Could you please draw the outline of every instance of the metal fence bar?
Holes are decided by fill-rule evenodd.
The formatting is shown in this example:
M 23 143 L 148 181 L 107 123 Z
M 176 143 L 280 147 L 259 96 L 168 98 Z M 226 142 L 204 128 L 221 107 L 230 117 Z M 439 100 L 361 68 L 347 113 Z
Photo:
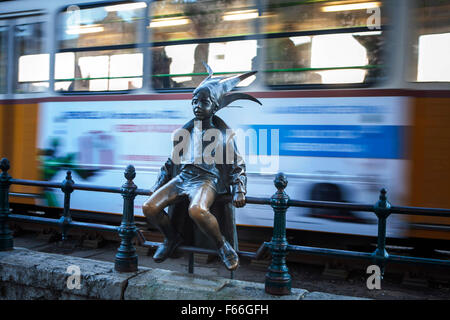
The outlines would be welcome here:
M 431 216 L 450 217 L 450 209 L 430 208 L 415 207 L 397 206 L 392 206 L 390 210 L 392 212 L 390 213 L 401 214 L 412 215 Z
M 438 266 L 446 267 L 450 267 L 450 260 L 433 259 L 429 258 L 412 257 L 406 256 L 393 255 L 389 255 L 386 260 L 386 261 L 391 262 L 413 264 L 421 264 L 430 265 L 430 264 Z
M 8 218 L 12 221 L 21 222 L 37 223 L 47 225 L 56 226 L 60 227 L 61 225 L 60 219 L 56 219 L 40 217 L 22 215 L 18 214 L 10 214 Z M 72 220 L 68 225 L 68 228 L 86 229 L 95 231 L 118 232 L 118 226 L 113 226 L 93 223 L 81 222 Z
M 327 209 L 345 209 L 349 210 L 358 211 L 374 212 L 373 205 L 366 204 L 350 203 L 346 203 L 326 201 L 306 200 L 289 200 L 289 206 L 296 207 L 318 208 Z M 450 217 L 450 209 L 434 208 L 415 207 L 401 206 L 391 206 L 390 212 L 394 214 L 414 215 L 431 216 Z
M 115 258 L 115 270 L 121 272 L 134 272 L 138 270 L 138 257 L 132 242 L 137 233 L 137 231 L 134 220 L 134 200 L 136 196 L 136 191 L 137 187 L 132 180 L 136 177 L 135 167 L 130 164 L 126 169 L 124 175 L 127 181 L 122 187 L 122 192 L 121 193 L 124 200 L 122 222 L 119 228 L 119 235 L 121 238 L 121 243 Z
M 188 273 L 193 274 L 194 272 L 194 254 L 193 252 L 189 252 L 188 257 Z
M 287 251 L 292 252 L 307 254 L 321 255 L 326 256 L 331 256 L 343 258 L 362 259 L 374 261 L 374 257 L 373 253 L 352 251 L 336 249 L 322 248 L 304 246 L 294 245 L 287 245 Z M 450 260 L 445 260 L 425 258 L 404 256 L 396 255 L 389 255 L 385 259 L 386 262 L 405 263 L 423 264 L 430 265 L 430 264 L 445 267 L 450 267 Z
M 11 177 L 8 173 L 10 166 L 9 161 L 4 157 L 0 162 L 0 168 L 2 172 L 0 175 L 0 251 L 5 251 L 13 249 L 13 236 L 8 224 L 9 206 L 9 188 L 11 184 Z
M 63 187 L 63 183 L 59 183 L 44 181 L 25 180 L 21 179 L 12 179 L 11 184 L 23 185 L 28 186 L 33 186 L 51 188 L 55 188 L 59 189 Z M 81 184 L 74 184 L 72 189 L 77 190 L 94 191 L 99 192 L 116 193 L 120 194 L 122 192 L 121 188 L 115 187 L 110 187 L 100 186 Z
M 66 177 L 62 184 L 61 189 L 64 193 L 64 204 L 63 215 L 60 219 L 59 221 L 62 231 L 62 241 L 66 241 L 67 239 L 67 234 L 69 227 L 70 229 L 70 224 L 72 220 L 70 212 L 70 196 L 74 189 L 73 188 L 74 182 L 72 179 L 71 175 L 71 171 L 67 171 Z
M 368 204 L 346 203 L 328 201 L 306 200 L 294 200 L 290 199 L 288 203 L 289 207 L 303 207 L 329 209 L 344 209 L 356 211 L 360 211 L 373 212 L 373 205 Z M 450 209 L 401 206 L 391 206 L 391 214 L 421 215 L 432 216 L 450 217 Z M 55 188 L 61 188 L 62 184 L 53 182 L 16 179 L 11 179 L 11 184 Z M 74 184 L 74 190 L 80 190 L 113 193 L 121 193 L 121 188 L 90 185 L 84 184 Z M 270 198 L 249 197 L 246 197 L 246 204 L 270 205 Z M 136 189 L 136 195 L 142 195 L 146 196 L 150 195 L 150 189 Z M 219 196 L 217 200 L 225 202 L 232 200 L 228 194 L 224 196 Z
M 364 204 L 350 203 L 335 202 L 327 201 L 303 200 L 290 200 L 288 204 L 293 207 L 321 208 L 324 209 L 346 209 L 356 211 L 373 211 L 373 205 Z
M 286 264 L 287 248 L 288 243 L 286 237 L 286 212 L 288 208 L 289 197 L 284 190 L 287 185 L 287 180 L 283 173 L 279 173 L 275 178 L 274 182 L 277 192 L 271 197 L 271 205 L 274 211 L 274 219 L 273 236 L 269 246 L 272 256 L 272 261 L 268 269 L 265 280 L 265 291 L 270 294 L 279 295 L 286 295 L 291 293 L 291 278 Z
M 176 249 L 185 252 L 194 253 L 207 254 L 214 255 L 218 255 L 218 252 L 216 250 L 198 247 L 181 245 Z M 257 253 L 245 251 L 237 251 L 238 255 L 242 257 L 245 257 L 253 259 L 259 259 L 259 257 Z M 139 245 L 146 247 L 152 248 L 156 248 L 162 243 L 150 241 L 146 241 L 144 242 Z
M 11 179 L 11 184 L 21 185 L 28 186 L 33 186 L 51 188 L 58 188 L 58 189 L 62 187 L 62 185 L 63 184 L 54 182 L 46 181 L 24 180 L 25 179 L 23 179 Z
M 374 212 L 378 219 L 378 228 L 377 247 L 373 254 L 374 258 L 374 262 L 380 267 L 381 273 L 380 277 L 384 277 L 385 262 L 389 256 L 387 252 L 385 247 L 386 243 L 386 225 L 388 216 L 391 214 L 391 204 L 387 200 L 386 193 L 387 193 L 386 189 L 382 188 L 380 192 L 379 201 L 375 204 L 374 208 Z

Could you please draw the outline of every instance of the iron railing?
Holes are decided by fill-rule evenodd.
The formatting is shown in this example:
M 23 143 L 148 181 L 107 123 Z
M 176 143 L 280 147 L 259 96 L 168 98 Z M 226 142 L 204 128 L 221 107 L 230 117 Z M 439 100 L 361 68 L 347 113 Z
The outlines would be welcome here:
M 322 255 L 349 258 L 367 259 L 380 267 L 382 279 L 387 262 L 422 264 L 429 264 L 450 267 L 450 260 L 445 260 L 395 255 L 388 254 L 386 247 L 386 234 L 387 218 L 392 214 L 401 214 L 450 217 L 450 209 L 393 206 L 388 202 L 385 189 L 381 189 L 379 199 L 375 205 L 306 200 L 291 200 L 284 190 L 288 182 L 283 173 L 278 173 L 275 178 L 274 183 L 277 190 L 271 198 L 246 197 L 246 204 L 269 205 L 274 209 L 274 218 L 273 235 L 271 241 L 262 243 L 257 252 L 238 251 L 239 256 L 257 260 L 262 258 L 266 250 L 270 250 L 272 260 L 265 278 L 265 291 L 271 294 L 280 295 L 291 294 L 291 278 L 286 263 L 286 257 L 288 253 L 298 253 Z M 66 240 L 69 229 L 76 228 L 104 231 L 117 232 L 121 240 L 115 259 L 115 270 L 119 272 L 133 272 L 138 270 L 138 257 L 132 241 L 136 235 L 139 244 L 146 247 L 157 247 L 162 243 L 147 241 L 137 229 L 134 220 L 134 200 L 137 195 L 150 195 L 150 190 L 137 188 L 133 181 L 136 175 L 135 168 L 130 164 L 123 173 L 127 181 L 120 187 L 110 187 L 81 184 L 75 184 L 69 170 L 63 183 L 29 180 L 13 179 L 8 173 L 10 166 L 9 161 L 5 158 L 0 161 L 0 251 L 13 250 L 13 237 L 8 225 L 8 220 L 46 224 L 60 227 L 62 232 L 62 241 Z M 294 245 L 288 244 L 286 236 L 286 211 L 290 206 L 329 209 L 342 209 L 371 212 L 375 213 L 378 219 L 378 230 L 377 247 L 374 252 L 363 252 Z M 70 204 L 70 195 L 75 190 L 81 190 L 121 194 L 124 200 L 122 222 L 117 226 L 73 221 L 71 217 Z M 64 202 L 63 213 L 60 219 L 55 219 L 15 214 L 10 214 L 9 203 L 9 188 L 11 184 L 19 185 L 61 189 L 64 194 Z M 188 271 L 193 274 L 193 253 L 202 253 L 217 255 L 217 251 L 191 246 L 180 246 L 179 250 L 190 253 Z M 218 197 L 217 201 L 231 201 L 230 196 Z

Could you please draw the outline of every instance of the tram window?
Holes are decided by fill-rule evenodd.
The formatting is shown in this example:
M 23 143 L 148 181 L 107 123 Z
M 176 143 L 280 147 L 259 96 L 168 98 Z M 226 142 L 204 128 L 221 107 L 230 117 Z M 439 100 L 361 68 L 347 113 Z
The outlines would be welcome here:
M 168 88 L 192 88 L 198 86 L 207 74 L 202 62 L 208 63 L 216 75 L 235 73 L 252 70 L 252 64 L 256 56 L 257 44 L 257 40 L 244 40 L 242 41 L 233 41 L 221 43 L 209 43 L 177 45 L 162 47 L 155 47 L 151 49 L 153 70 L 152 71 L 152 86 L 157 89 Z M 241 86 L 247 86 L 255 80 L 255 75 L 238 84 Z
M 143 58 L 142 53 L 138 52 L 134 49 L 126 49 L 128 50 L 113 51 L 71 52 L 57 53 L 55 56 L 55 79 L 55 90 L 60 91 L 106 91 L 127 90 L 141 88 L 142 83 Z
M 16 62 L 17 80 L 15 91 L 18 93 L 39 92 L 44 91 L 48 88 L 49 72 L 49 54 L 43 52 L 43 23 L 39 22 L 40 23 L 34 23 L 19 25 L 16 26 L 14 32 Z
M 74 5 L 69 7 L 60 13 L 60 21 L 62 29 L 59 33 L 60 47 L 62 49 L 101 46 L 131 44 L 138 42 L 138 27 L 139 23 L 144 17 L 146 2 L 131 2 L 133 3 L 113 4 L 104 6 L 84 8 L 80 8 Z
M 337 1 L 305 1 L 277 0 L 269 0 L 262 18 L 265 22 L 264 29 L 264 33 L 273 33 L 291 31 L 311 31 L 346 28 L 365 26 L 378 23 L 377 19 L 380 18 L 380 23 L 383 24 L 386 17 L 382 14 L 378 16 L 374 15 L 381 7 L 382 1 L 353 0 L 349 1 L 345 0 Z
M 7 39 L 8 31 L 7 27 L 1 27 L 0 25 L 0 93 L 5 93 L 6 91 L 6 80 L 7 76 L 6 75 L 7 53 Z
M 152 1 L 150 9 L 151 20 L 149 27 L 151 33 L 152 41 L 156 42 L 161 41 L 222 37 L 239 36 L 256 33 L 253 25 L 254 19 L 258 18 L 258 11 L 253 0 L 224 1 L 202 0 L 197 1 Z
M 316 84 L 340 84 L 373 82 L 381 77 L 383 34 L 381 28 L 386 22 L 386 17 L 381 9 L 382 2 L 376 1 L 365 2 L 343 1 L 293 2 L 289 0 L 270 0 L 265 11 L 261 17 L 264 24 L 263 31 L 270 36 L 264 43 L 266 84 L 271 85 Z M 295 35 L 286 37 L 281 36 L 287 32 Z
M 207 74 L 202 62 L 208 63 L 216 75 L 242 72 L 252 70 L 257 50 L 257 40 L 242 40 L 243 36 L 255 34 L 255 21 L 258 17 L 258 12 L 253 1 L 246 0 L 232 1 L 220 1 L 202 0 L 185 2 L 173 1 L 155 1 L 151 3 L 150 12 L 151 20 L 148 27 L 150 38 L 154 45 L 150 50 L 152 63 L 151 82 L 153 88 L 157 89 L 180 88 L 194 88 L 204 79 Z M 254 76 L 239 84 L 245 87 L 255 80 Z M 226 41 L 220 43 L 221 37 L 227 37 Z M 213 39 L 210 41 L 198 41 L 202 39 Z M 182 44 L 176 44 L 180 40 L 185 42 Z M 164 41 L 164 46 L 157 45 Z M 172 41 L 174 45 L 166 45 Z M 237 35 L 239 39 L 234 40 Z
M 142 52 L 138 49 L 128 48 L 138 42 L 139 34 L 139 24 L 143 21 L 147 4 L 143 2 L 129 2 L 103 6 L 80 8 L 72 6 L 60 13 L 61 29 L 59 33 L 60 45 L 60 52 L 55 55 L 55 91 L 117 91 L 142 88 L 143 58 Z
M 449 58 L 450 48 L 450 1 L 446 0 L 428 0 L 426 1 L 418 1 L 414 13 L 415 28 L 412 48 L 413 62 L 411 66 L 409 78 L 413 81 L 422 82 L 450 82 L 450 62 Z

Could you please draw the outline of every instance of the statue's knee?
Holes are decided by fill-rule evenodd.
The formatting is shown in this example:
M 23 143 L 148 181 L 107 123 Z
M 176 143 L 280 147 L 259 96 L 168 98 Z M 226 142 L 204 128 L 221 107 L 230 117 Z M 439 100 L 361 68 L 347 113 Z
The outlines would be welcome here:
M 145 216 L 148 217 L 152 217 L 159 213 L 159 209 L 155 204 L 150 201 L 146 201 L 143 205 L 142 210 Z
M 207 213 L 208 212 L 207 209 L 200 207 L 202 206 L 197 205 L 193 205 L 189 207 L 189 216 L 194 220 L 198 220 L 203 218 Z

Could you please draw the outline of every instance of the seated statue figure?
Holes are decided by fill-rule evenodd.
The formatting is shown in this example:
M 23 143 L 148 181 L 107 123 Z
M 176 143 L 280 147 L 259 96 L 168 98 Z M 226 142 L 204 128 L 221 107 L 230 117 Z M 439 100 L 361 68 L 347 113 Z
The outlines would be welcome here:
M 213 73 L 210 67 L 205 64 L 209 74 L 193 92 L 192 103 L 193 112 L 195 117 L 174 133 L 173 138 L 174 145 L 171 157 L 162 167 L 156 183 L 151 190 L 151 194 L 148 200 L 143 204 L 143 212 L 149 222 L 159 229 L 164 236 L 164 241 L 157 249 L 153 257 L 155 262 L 161 262 L 173 255 L 177 247 L 183 243 L 183 237 L 172 216 L 164 211 L 167 206 L 173 207 L 182 201 L 186 201 L 188 215 L 198 228 L 213 244 L 226 268 L 231 271 L 236 269 L 239 264 L 239 258 L 234 248 L 224 236 L 215 214 L 210 211 L 219 195 L 232 193 L 232 204 L 236 207 L 244 207 L 247 180 L 243 158 L 237 150 L 234 133 L 215 113 L 222 108 L 239 99 L 247 99 L 261 104 L 257 99 L 247 94 L 236 92 L 229 92 L 241 81 L 257 72 L 250 72 L 231 77 L 212 77 Z M 230 210 L 221 210 L 226 214 Z

